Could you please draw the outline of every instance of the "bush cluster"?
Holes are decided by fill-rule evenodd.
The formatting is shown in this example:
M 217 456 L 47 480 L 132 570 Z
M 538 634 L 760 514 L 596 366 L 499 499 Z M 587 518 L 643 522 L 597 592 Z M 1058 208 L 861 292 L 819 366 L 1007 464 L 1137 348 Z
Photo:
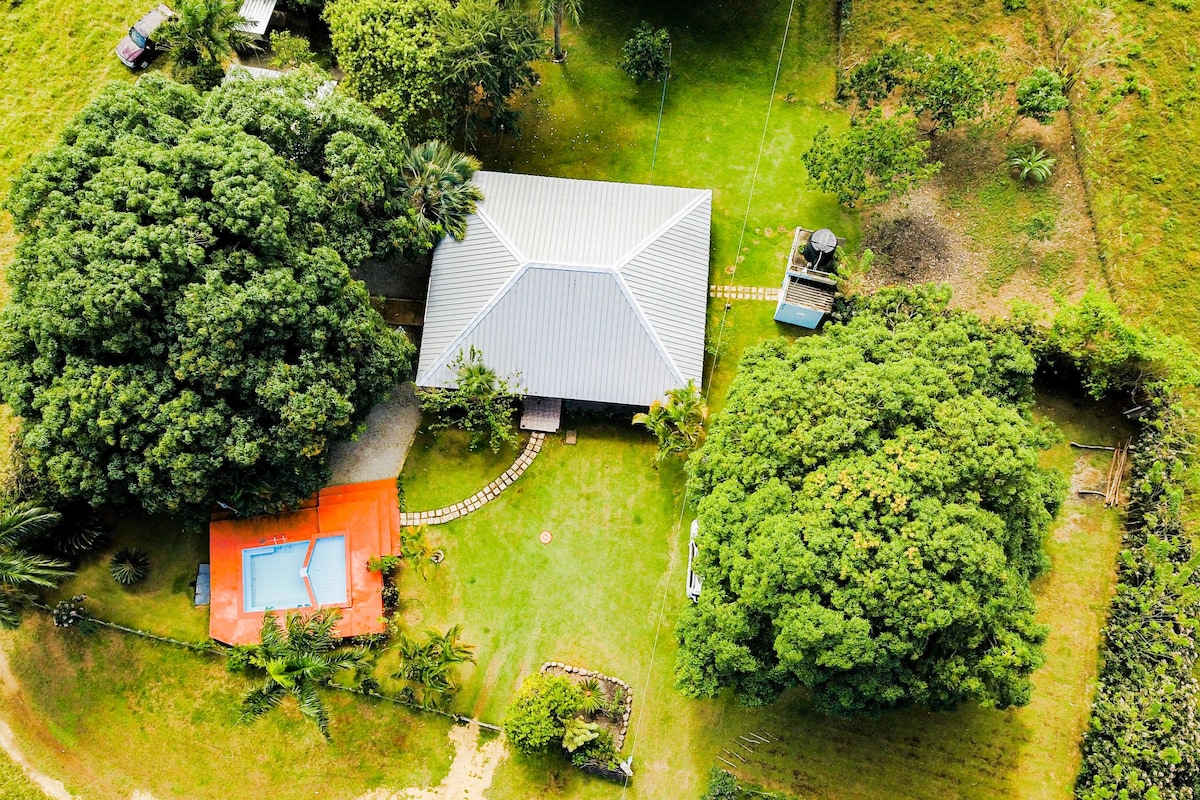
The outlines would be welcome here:
M 1115 798 L 1169 800 L 1192 798 L 1200 777 L 1200 725 L 1197 720 L 1198 703 L 1196 621 L 1200 616 L 1200 588 L 1192 546 L 1181 517 L 1182 485 L 1190 454 L 1196 443 L 1186 430 L 1183 415 L 1177 407 L 1165 404 L 1143 430 L 1135 454 L 1124 548 L 1119 561 L 1119 583 L 1106 630 L 1106 653 L 1084 743 L 1084 757 L 1075 789 L 1080 800 Z

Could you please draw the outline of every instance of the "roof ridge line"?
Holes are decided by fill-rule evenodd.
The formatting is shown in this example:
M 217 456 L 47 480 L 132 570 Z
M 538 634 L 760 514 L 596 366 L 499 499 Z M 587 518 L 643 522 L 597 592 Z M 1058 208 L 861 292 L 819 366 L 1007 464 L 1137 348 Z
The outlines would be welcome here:
M 501 229 L 497 222 L 491 219 L 484 209 L 477 204 L 474 214 L 479 218 L 488 229 L 516 260 L 523 267 L 530 259 L 523 254 Z
M 618 260 L 613 269 L 618 274 L 635 259 L 643 253 L 667 232 L 688 216 L 707 198 L 711 198 L 713 192 L 707 188 L 703 190 L 697 190 L 698 196 L 673 215 L 664 223 Z
M 670 370 L 680 382 L 678 386 L 684 386 L 687 382 L 683 377 L 681 371 L 660 339 L 638 303 L 631 290 L 625 282 L 621 273 L 618 269 L 612 273 L 623 296 L 632 309 L 635 316 L 644 331 Z
M 531 262 L 524 261 L 474 316 L 469 323 L 451 342 L 428 369 L 422 374 L 415 376 L 414 382 L 419 384 L 428 380 L 433 373 L 448 365 L 450 355 L 461 349 L 461 345 L 478 326 L 483 318 L 499 303 L 515 284 L 531 267 Z

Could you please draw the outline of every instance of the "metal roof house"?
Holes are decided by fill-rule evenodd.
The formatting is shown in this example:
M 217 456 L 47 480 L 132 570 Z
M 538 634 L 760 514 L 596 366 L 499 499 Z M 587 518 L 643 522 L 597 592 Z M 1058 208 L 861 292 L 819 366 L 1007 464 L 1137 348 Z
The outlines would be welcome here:
M 458 353 L 478 347 L 486 364 L 502 376 L 517 375 L 515 382 L 527 396 L 647 407 L 670 389 L 702 380 L 710 243 L 711 191 L 682 188 L 555 178 L 481 171 L 474 176 L 485 197 L 469 220 L 463 241 L 443 240 L 434 253 L 416 381 L 422 387 L 448 387 L 456 380 L 450 365 Z

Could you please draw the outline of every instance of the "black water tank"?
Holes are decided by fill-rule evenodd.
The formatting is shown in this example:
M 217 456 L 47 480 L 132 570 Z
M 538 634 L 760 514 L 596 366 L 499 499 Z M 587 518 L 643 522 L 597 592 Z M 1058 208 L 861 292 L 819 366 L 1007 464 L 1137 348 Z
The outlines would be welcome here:
M 836 235 L 830 229 L 820 229 L 811 234 L 804 248 L 803 253 L 805 259 L 811 267 L 832 271 L 838 242 Z

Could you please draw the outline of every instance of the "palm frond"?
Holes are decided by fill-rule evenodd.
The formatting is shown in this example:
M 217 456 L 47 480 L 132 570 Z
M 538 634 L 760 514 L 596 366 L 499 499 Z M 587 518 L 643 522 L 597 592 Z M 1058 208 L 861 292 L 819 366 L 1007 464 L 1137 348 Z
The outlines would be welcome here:
M 29 502 L 19 502 L 12 505 L 0 512 L 0 545 L 15 545 L 29 540 L 47 531 L 62 519 L 59 513 Z
M 297 687 L 296 694 L 299 704 L 299 708 L 302 715 L 314 722 L 327 742 L 331 740 L 328 715 L 315 685 L 311 683 L 302 683 Z
M 279 706 L 286 694 L 283 688 L 273 681 L 267 681 L 261 686 L 251 690 L 243 697 L 242 706 L 243 710 L 237 724 L 250 724 L 273 709 Z

